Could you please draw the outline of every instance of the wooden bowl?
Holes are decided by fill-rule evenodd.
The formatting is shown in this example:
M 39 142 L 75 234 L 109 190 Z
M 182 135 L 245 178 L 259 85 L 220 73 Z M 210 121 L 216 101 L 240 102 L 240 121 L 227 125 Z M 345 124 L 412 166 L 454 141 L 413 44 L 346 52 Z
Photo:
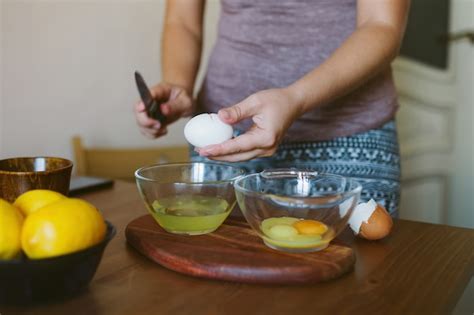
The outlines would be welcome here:
M 73 164 L 70 160 L 54 157 L 20 157 L 0 160 L 0 197 L 10 202 L 14 202 L 17 197 L 28 190 L 37 189 L 46 189 L 56 191 L 65 195 L 68 195 L 71 173 Z

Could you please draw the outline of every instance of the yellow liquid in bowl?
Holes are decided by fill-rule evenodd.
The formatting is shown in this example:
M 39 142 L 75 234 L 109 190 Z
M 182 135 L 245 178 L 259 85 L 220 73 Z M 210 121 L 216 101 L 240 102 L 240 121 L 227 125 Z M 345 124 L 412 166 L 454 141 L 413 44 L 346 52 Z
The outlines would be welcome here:
M 179 234 L 196 235 L 205 234 L 216 230 L 223 222 L 230 213 L 231 208 L 226 200 L 218 197 L 194 195 L 182 195 L 159 199 L 153 202 L 151 214 L 162 228 L 171 233 Z
M 293 228 L 296 222 L 301 221 L 300 219 L 291 217 L 276 217 L 274 218 L 269 218 L 262 221 L 260 228 L 263 233 L 262 237 L 266 245 L 275 249 L 293 252 L 305 252 L 322 250 L 328 246 L 334 235 L 334 230 L 328 226 L 324 233 L 320 234 L 307 235 L 299 233 Z M 282 227 L 288 227 L 285 229 Z

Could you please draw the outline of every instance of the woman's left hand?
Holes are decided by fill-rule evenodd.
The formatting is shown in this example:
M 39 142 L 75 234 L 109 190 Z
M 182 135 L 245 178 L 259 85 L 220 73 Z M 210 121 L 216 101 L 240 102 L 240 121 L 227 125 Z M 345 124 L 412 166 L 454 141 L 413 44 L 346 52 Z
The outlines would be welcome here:
M 233 162 L 249 160 L 253 158 L 270 156 L 274 154 L 285 133 L 295 119 L 302 114 L 301 109 L 294 95 L 288 88 L 283 89 L 271 89 L 258 92 L 250 96 L 243 101 L 235 105 L 225 109 L 221 109 L 218 113 L 220 119 L 224 122 L 230 124 L 234 124 L 246 118 L 252 118 L 253 124 L 251 128 L 243 134 L 220 144 L 207 146 L 195 150 L 202 156 L 207 157 L 213 160 Z

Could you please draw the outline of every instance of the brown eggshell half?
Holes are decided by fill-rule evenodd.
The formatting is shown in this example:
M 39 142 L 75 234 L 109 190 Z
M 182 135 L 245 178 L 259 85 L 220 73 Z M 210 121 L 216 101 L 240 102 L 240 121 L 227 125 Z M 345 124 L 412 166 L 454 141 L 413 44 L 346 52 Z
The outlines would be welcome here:
M 377 207 L 372 214 L 367 222 L 363 222 L 360 229 L 358 236 L 370 240 L 376 240 L 381 239 L 387 236 L 390 232 L 393 225 L 392 219 L 388 212 L 382 206 L 377 204 Z

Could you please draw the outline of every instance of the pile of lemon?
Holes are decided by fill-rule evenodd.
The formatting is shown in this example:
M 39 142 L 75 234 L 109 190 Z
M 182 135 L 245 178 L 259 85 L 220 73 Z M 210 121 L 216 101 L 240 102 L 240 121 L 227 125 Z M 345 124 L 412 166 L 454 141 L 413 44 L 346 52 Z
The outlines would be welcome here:
M 92 205 L 84 200 L 73 198 L 68 198 L 61 194 L 50 190 L 32 190 L 20 195 L 12 205 L 4 200 L 0 199 L 0 260 L 16 259 L 22 250 L 28 258 L 33 259 L 49 258 L 74 252 L 93 246 L 104 239 L 106 231 L 106 225 L 100 212 Z

